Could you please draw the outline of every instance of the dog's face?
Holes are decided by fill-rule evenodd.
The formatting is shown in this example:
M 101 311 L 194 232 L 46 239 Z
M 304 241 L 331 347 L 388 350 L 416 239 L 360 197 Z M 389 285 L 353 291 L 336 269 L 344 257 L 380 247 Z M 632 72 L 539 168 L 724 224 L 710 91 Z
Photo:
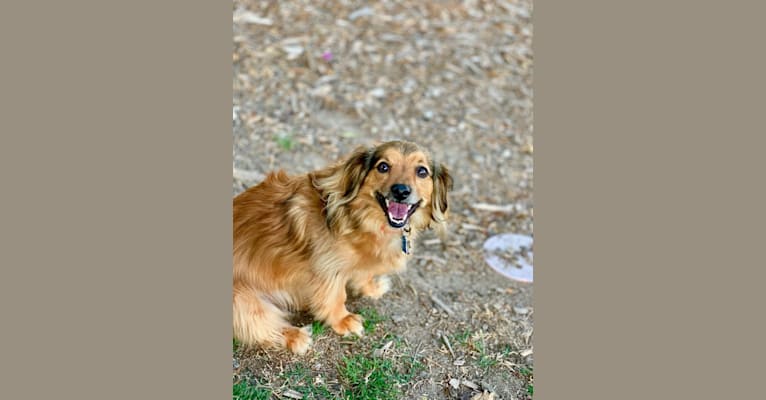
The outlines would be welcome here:
M 393 141 L 370 148 L 359 148 L 350 156 L 339 171 L 337 180 L 332 180 L 338 184 L 339 193 L 328 204 L 334 201 L 338 204 L 347 204 L 355 210 L 365 213 L 365 218 L 371 218 L 392 228 L 403 228 L 409 223 L 422 229 L 434 222 L 439 224 L 444 222 L 448 206 L 447 192 L 452 186 L 452 179 L 445 167 L 431 159 L 429 155 L 415 144 L 409 142 Z M 329 212 L 327 221 L 332 224 L 333 215 Z M 331 210 L 335 207 L 327 207 Z
M 401 228 L 405 226 L 411 217 L 421 206 L 430 204 L 434 189 L 434 183 L 430 163 L 426 154 L 420 150 L 392 147 L 380 149 L 360 191 L 362 193 L 372 193 L 389 225 L 394 228 Z M 405 150 L 415 150 L 410 152 Z

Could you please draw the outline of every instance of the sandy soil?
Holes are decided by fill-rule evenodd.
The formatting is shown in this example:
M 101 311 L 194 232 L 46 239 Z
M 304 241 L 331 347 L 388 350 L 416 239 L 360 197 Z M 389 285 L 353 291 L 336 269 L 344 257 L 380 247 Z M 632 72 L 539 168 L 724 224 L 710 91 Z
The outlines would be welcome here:
M 257 183 L 269 170 L 281 168 L 291 173 L 304 173 L 333 162 L 359 145 L 394 139 L 416 141 L 452 170 L 456 188 L 451 194 L 451 233 L 445 249 L 432 233 L 425 234 L 416 246 L 407 271 L 395 279 L 393 289 L 380 300 L 352 299 L 348 304 L 351 311 L 365 310 L 372 321 L 366 337 L 352 340 L 336 336 L 328 329 L 316 336 L 313 350 L 303 357 L 238 347 L 234 348 L 234 382 L 250 382 L 271 392 L 273 398 L 287 398 L 301 392 L 305 398 L 337 398 L 350 383 L 342 372 L 345 356 L 360 355 L 390 359 L 398 369 L 414 372 L 397 386 L 401 399 L 470 399 L 483 393 L 485 398 L 528 399 L 533 391 L 533 329 L 532 284 L 511 281 L 487 267 L 481 245 L 491 235 L 508 232 L 533 235 L 532 165 L 532 50 L 531 1 L 391 1 L 384 4 L 350 1 L 319 1 L 263 2 L 238 0 L 234 1 L 233 118 L 234 195 Z M 298 323 L 312 323 L 309 316 L 295 316 Z M 486 210 L 485 204 L 501 206 L 498 212 Z M 318 392 L 306 387 L 322 387 Z

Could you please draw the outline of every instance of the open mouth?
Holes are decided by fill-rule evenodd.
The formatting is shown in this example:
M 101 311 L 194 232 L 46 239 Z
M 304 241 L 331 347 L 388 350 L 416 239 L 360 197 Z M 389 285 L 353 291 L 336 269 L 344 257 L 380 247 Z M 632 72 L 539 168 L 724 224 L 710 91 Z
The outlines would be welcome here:
M 400 203 L 387 199 L 381 194 L 376 192 L 376 197 L 384 212 L 391 227 L 397 228 L 401 228 L 405 226 L 410 217 L 419 206 L 420 205 L 420 201 L 414 204 Z

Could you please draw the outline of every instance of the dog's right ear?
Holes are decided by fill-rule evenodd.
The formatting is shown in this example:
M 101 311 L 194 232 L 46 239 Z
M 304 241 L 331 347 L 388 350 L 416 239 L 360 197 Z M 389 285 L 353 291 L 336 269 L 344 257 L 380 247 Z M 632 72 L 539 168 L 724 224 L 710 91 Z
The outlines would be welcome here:
M 360 146 L 355 150 L 343 164 L 342 169 L 338 171 L 340 180 L 338 189 L 342 190 L 342 195 L 338 200 L 344 204 L 353 200 L 357 195 L 371 167 L 372 158 L 374 153 L 374 149 L 370 149 Z

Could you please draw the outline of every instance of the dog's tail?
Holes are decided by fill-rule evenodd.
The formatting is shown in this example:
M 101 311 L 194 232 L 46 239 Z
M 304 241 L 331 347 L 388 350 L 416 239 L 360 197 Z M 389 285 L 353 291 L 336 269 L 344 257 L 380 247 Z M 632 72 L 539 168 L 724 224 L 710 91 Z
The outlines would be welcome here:
M 252 288 L 241 286 L 234 288 L 233 309 L 233 336 L 243 344 L 280 345 L 283 340 L 282 330 L 290 326 L 285 319 L 286 313 L 270 302 Z
M 245 345 L 258 345 L 277 348 L 287 348 L 296 353 L 305 353 L 311 343 L 309 327 L 299 328 L 292 326 L 286 319 L 287 313 L 274 304 L 255 289 L 244 285 L 234 286 L 233 301 L 233 337 Z

